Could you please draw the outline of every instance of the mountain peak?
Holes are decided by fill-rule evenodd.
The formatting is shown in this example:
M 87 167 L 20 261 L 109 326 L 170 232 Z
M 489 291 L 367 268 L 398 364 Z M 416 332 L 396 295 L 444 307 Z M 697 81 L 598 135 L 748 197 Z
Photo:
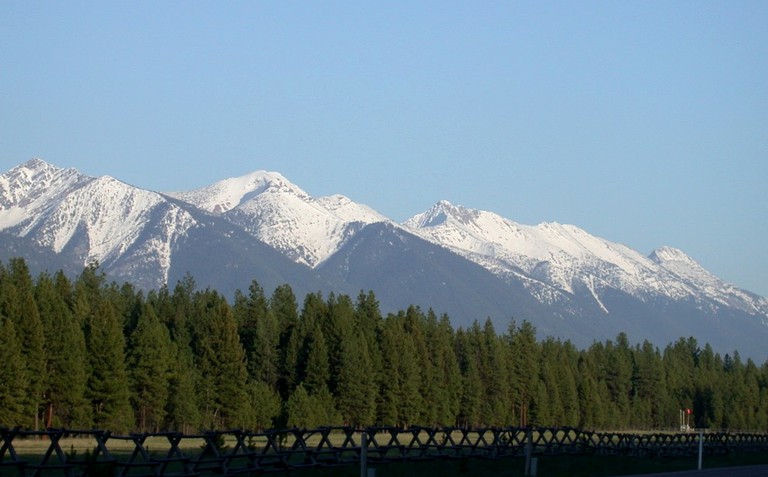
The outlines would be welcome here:
M 17 207 L 25 208 L 39 200 L 45 201 L 61 190 L 64 190 L 91 179 L 81 174 L 74 168 L 65 169 L 59 168 L 38 158 L 34 158 L 0 175 L 0 209 L 9 209 Z
M 241 205 L 256 196 L 265 192 L 288 193 L 303 198 L 309 198 L 307 193 L 289 181 L 280 173 L 258 170 L 245 175 L 222 180 L 203 188 L 187 191 L 167 193 L 166 195 L 185 201 L 211 213 L 222 214 Z
M 440 200 L 433 206 L 424 213 L 418 214 L 405 222 L 405 226 L 416 228 L 434 227 L 442 225 L 449 221 L 456 221 L 463 224 L 467 224 L 476 219 L 480 212 L 473 209 L 469 209 L 459 205 L 454 205 L 446 200 Z
M 40 158 L 35 157 L 22 164 L 20 167 L 31 169 L 45 168 L 50 167 L 55 167 Z
M 653 251 L 649 256 L 650 259 L 656 263 L 661 265 L 672 262 L 683 263 L 691 266 L 700 267 L 698 263 L 680 249 L 668 246 L 662 246 Z

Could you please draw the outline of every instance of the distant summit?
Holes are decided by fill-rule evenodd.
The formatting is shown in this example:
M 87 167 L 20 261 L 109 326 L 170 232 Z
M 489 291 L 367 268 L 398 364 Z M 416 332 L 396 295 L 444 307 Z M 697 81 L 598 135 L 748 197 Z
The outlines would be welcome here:
M 211 287 L 229 296 L 256 280 L 268 291 L 287 282 L 300 294 L 319 291 L 350 294 L 373 289 L 385 312 L 416 305 L 449 315 L 455 325 L 466 326 L 489 317 L 503 330 L 511 319 L 531 321 L 542 334 L 569 339 L 583 346 L 626 332 L 633 339 L 663 345 L 682 336 L 694 336 L 723 353 L 738 350 L 744 355 L 766 360 L 765 343 L 768 339 L 768 300 L 718 279 L 679 249 L 664 246 L 646 256 L 626 246 L 597 237 L 575 226 L 552 223 L 524 225 L 492 213 L 442 201 L 399 225 L 367 206 L 339 194 L 314 198 L 277 172 L 257 171 L 186 192 L 160 193 L 134 187 L 109 176 L 91 177 L 34 158 L 0 175 L 0 240 L 3 244 L 1 259 L 23 256 L 39 269 L 63 263 L 69 273 L 79 273 L 84 265 L 97 261 L 110 278 L 147 289 L 173 284 L 189 272 L 200 286 Z

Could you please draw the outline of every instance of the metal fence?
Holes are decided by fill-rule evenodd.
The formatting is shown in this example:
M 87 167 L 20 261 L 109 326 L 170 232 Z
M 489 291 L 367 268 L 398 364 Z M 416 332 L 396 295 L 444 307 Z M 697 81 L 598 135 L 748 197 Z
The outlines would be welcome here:
M 768 434 L 746 433 L 649 433 L 595 432 L 569 428 L 413 428 L 375 427 L 357 429 L 346 427 L 326 427 L 315 429 L 290 429 L 255 432 L 236 430 L 206 432 L 192 435 L 173 432 L 118 435 L 108 431 L 52 429 L 37 431 L 0 427 L 0 475 L 21 477 L 55 475 L 72 477 L 100 475 L 170 477 L 217 475 L 247 475 L 309 467 L 349 465 L 359 463 L 363 454 L 369 464 L 405 461 L 478 457 L 495 458 L 514 456 L 576 454 L 619 455 L 654 458 L 659 457 L 696 455 L 700 444 L 706 455 L 768 451 Z M 366 445 L 361 448 L 364 433 Z

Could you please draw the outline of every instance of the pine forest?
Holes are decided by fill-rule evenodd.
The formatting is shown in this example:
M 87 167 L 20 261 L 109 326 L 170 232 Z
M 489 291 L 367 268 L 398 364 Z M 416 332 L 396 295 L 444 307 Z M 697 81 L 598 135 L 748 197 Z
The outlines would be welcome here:
M 397 313 L 382 315 L 373 290 L 356 296 L 313 293 L 298 298 L 287 284 L 268 294 L 255 282 L 229 300 L 212 289 L 198 290 L 191 275 L 171 287 L 142 293 L 129 284 L 109 283 L 96 264 L 85 268 L 75 280 L 60 272 L 33 277 L 22 258 L 0 265 L 0 403 L 0 426 L 36 429 L 48 427 L 148 432 L 171 430 L 187 433 L 213 429 L 260 429 L 333 425 L 364 426 L 572 426 L 587 429 L 676 429 L 680 424 L 680 411 L 691 409 L 691 426 L 718 429 L 768 431 L 768 365 L 742 359 L 736 351 L 723 355 L 690 337 L 666 344 L 634 343 L 624 334 L 581 350 L 568 341 L 538 337 L 531 323 L 510 318 L 506 329 L 499 330 L 478 311 L 478 320 L 466 328 L 454 328 L 448 316 L 411 306 Z

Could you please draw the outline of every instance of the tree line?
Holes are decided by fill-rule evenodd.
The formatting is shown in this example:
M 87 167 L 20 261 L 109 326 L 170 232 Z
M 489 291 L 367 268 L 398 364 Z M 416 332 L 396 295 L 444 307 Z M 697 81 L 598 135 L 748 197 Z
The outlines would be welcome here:
M 625 334 L 578 350 L 571 342 L 549 337 L 539 340 L 531 323 L 510 321 L 506 330 L 497 331 L 490 320 L 476 321 L 468 328 L 453 328 L 448 316 L 414 306 L 383 316 L 373 291 L 362 292 L 354 299 L 346 295 L 308 293 L 300 304 L 289 285 L 278 286 L 268 297 L 256 281 L 230 301 L 212 289 L 198 290 L 192 277 L 186 276 L 173 287 L 141 292 L 131 285 L 108 282 L 97 265 L 87 266 L 75 280 L 60 272 L 32 277 L 23 259 L 13 259 L 0 267 L 0 426 L 98 428 L 119 432 L 175 430 L 186 432 L 211 429 L 382 425 L 405 426 L 571 426 L 592 429 L 656 429 L 678 427 L 680 409 L 692 409 L 691 426 L 768 431 L 768 362 L 759 366 L 735 352 L 722 356 L 693 338 L 682 338 L 661 349 L 646 341 L 633 345 Z

